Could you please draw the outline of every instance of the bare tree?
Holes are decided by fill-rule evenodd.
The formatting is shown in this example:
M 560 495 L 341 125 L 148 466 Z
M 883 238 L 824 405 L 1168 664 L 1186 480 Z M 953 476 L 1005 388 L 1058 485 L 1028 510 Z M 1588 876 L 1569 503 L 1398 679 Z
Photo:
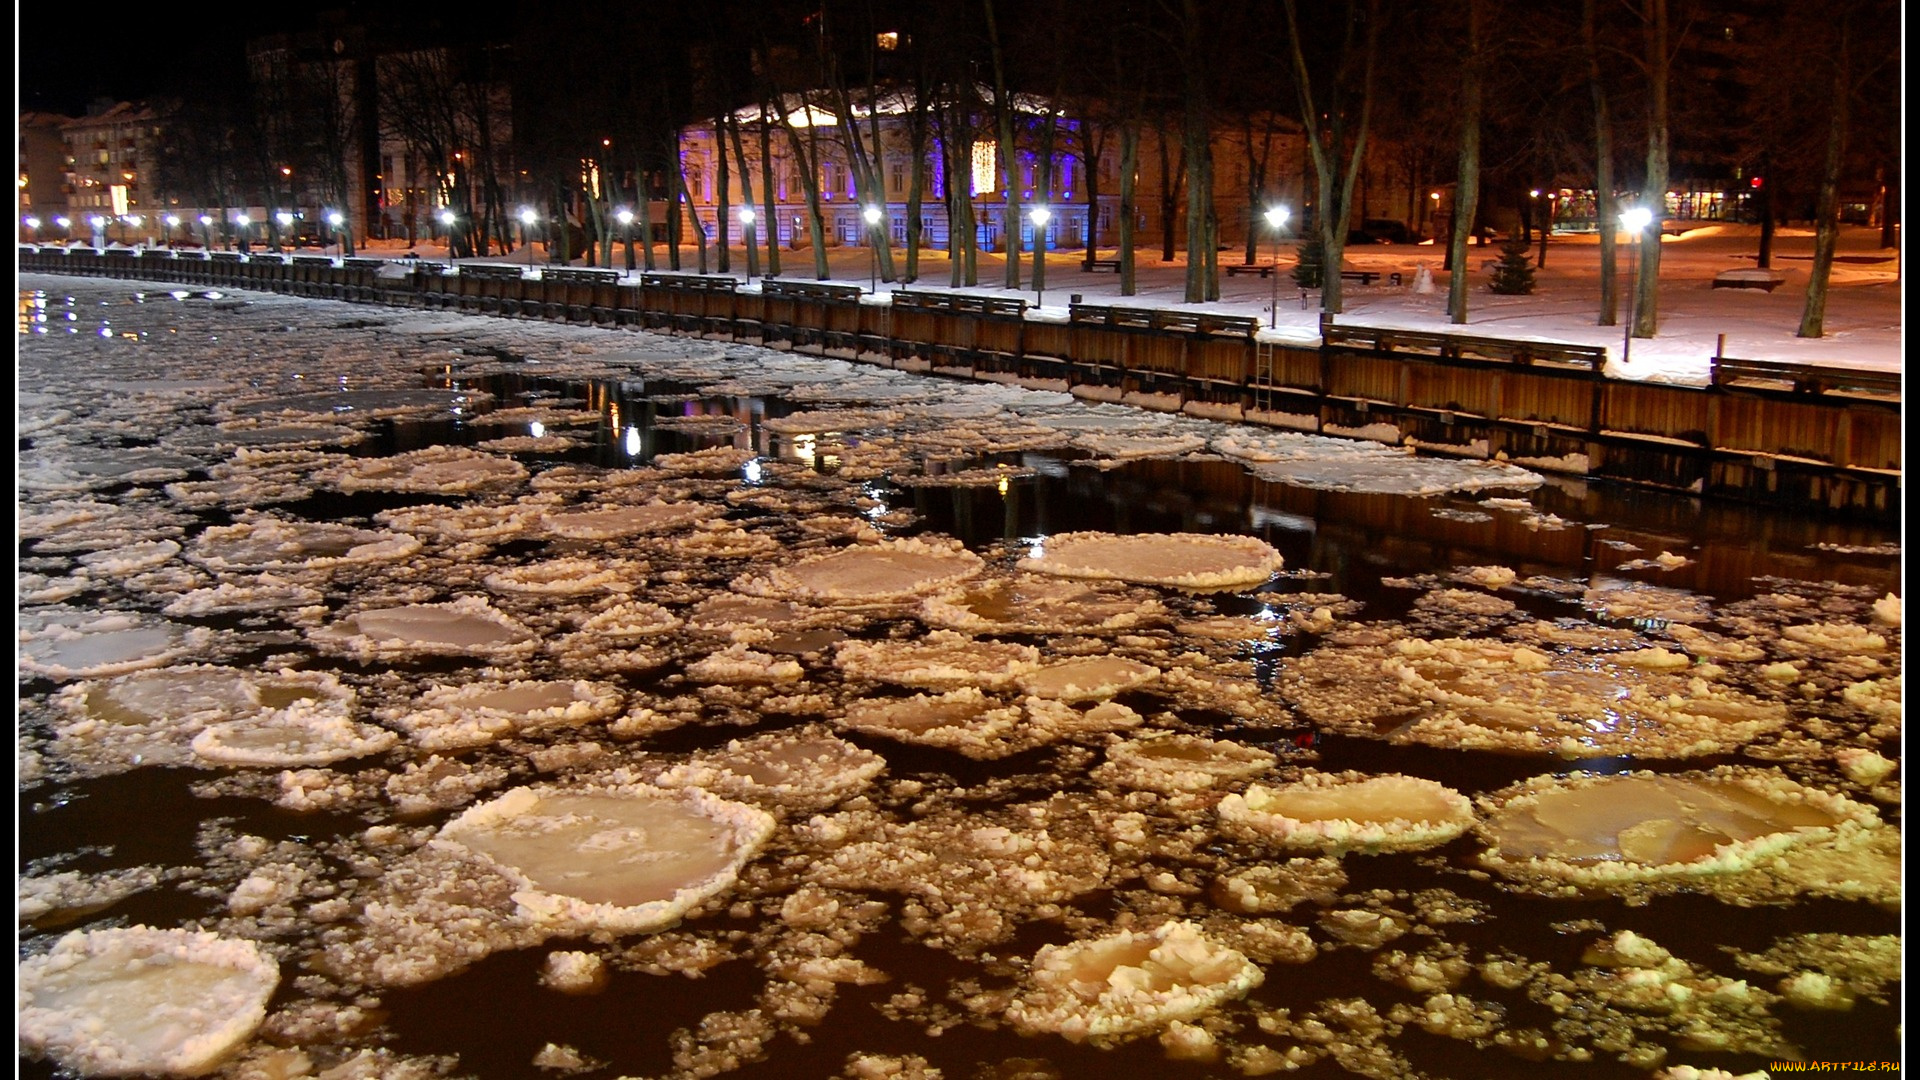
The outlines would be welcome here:
M 1465 324 L 1468 320 L 1467 299 L 1472 280 L 1467 251 L 1478 203 L 1481 164 L 1480 153 L 1484 56 L 1481 25 L 1482 17 L 1482 0 L 1466 0 L 1467 21 L 1466 40 L 1467 51 L 1462 68 L 1459 162 L 1448 261 L 1452 269 L 1449 282 L 1448 310 L 1451 324 Z M 1338 263 L 1330 259 L 1329 266 L 1337 268 Z
M 1284 5 L 1292 50 L 1293 72 L 1320 204 L 1315 223 L 1320 231 L 1326 267 L 1322 288 L 1322 312 L 1335 315 L 1343 311 L 1341 267 L 1344 254 L 1347 220 L 1356 177 L 1363 161 L 1370 122 L 1381 19 L 1379 0 L 1348 0 L 1340 45 L 1332 76 L 1325 81 L 1326 101 L 1317 101 L 1302 42 L 1296 0 L 1285 0 Z M 1348 109 L 1357 110 L 1357 120 L 1349 120 Z

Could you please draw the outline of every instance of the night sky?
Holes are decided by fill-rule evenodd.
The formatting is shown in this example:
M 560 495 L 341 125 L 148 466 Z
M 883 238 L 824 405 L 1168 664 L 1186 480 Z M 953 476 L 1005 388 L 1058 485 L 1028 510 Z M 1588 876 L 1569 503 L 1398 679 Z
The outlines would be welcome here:
M 311 24 L 313 8 L 302 5 L 290 8 L 258 3 L 209 2 L 187 8 L 132 4 L 78 25 L 71 8 L 46 2 L 17 5 L 17 88 L 20 111 L 50 111 L 79 116 L 92 99 L 139 100 L 192 85 L 203 86 L 236 76 L 244 67 L 244 44 L 249 38 Z

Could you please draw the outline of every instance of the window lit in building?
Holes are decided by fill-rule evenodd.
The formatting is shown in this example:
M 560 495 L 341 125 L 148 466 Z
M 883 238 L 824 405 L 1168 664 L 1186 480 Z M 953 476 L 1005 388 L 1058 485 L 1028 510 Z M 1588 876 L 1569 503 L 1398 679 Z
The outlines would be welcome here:
M 899 33 L 890 31 L 877 34 L 877 48 L 882 51 L 895 51 L 899 45 Z

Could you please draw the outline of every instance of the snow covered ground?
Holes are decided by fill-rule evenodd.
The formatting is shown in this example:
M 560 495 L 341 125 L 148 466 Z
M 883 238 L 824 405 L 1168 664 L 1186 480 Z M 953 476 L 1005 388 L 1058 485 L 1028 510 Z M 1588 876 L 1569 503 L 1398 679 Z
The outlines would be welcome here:
M 1432 244 L 1349 247 L 1345 259 L 1350 268 L 1403 274 L 1403 285 L 1347 283 L 1339 323 L 1603 346 L 1609 350 L 1608 374 L 1626 378 L 1704 385 L 1720 334 L 1725 334 L 1725 355 L 1745 359 L 1889 371 L 1902 371 L 1904 293 L 1899 250 L 1880 248 L 1878 229 L 1844 228 L 1831 280 L 1823 338 L 1797 338 L 1812 259 L 1811 229 L 1778 229 L 1772 267 L 1786 279 L 1776 290 L 1712 287 L 1717 273 L 1755 267 L 1758 227 L 1710 223 L 1664 238 L 1657 336 L 1632 342 L 1630 363 L 1620 364 L 1627 311 L 1622 295 L 1619 327 L 1598 326 L 1598 243 L 1596 235 L 1555 235 L 1531 296 L 1500 296 L 1488 290 L 1486 265 L 1500 254 L 1496 246 L 1473 248 L 1468 261 L 1475 278 L 1466 325 L 1452 325 L 1446 313 L 1448 274 L 1440 269 L 1444 251 Z M 1024 259 L 1022 291 L 1004 289 L 1003 257 L 984 252 L 978 261 L 981 286 L 960 291 L 982 296 L 1018 296 L 1043 302 L 1038 318 L 1063 317 L 1071 295 L 1093 304 L 1197 310 L 1257 318 L 1283 341 L 1312 342 L 1319 338 L 1318 294 L 1302 295 L 1288 274 L 1295 260 L 1291 242 L 1282 244 L 1277 277 L 1223 276 L 1219 302 L 1184 304 L 1184 258 L 1163 264 L 1154 245 L 1137 249 L 1137 295 L 1123 298 L 1117 274 L 1081 272 L 1079 250 L 1050 253 L 1044 292 L 1036 296 L 1031 284 L 1031 254 Z M 871 280 L 872 258 L 867 248 L 846 247 L 829 250 L 829 271 L 837 281 L 865 284 Z M 946 289 L 949 263 L 942 251 L 923 252 L 917 289 Z M 422 258 L 445 260 L 445 247 L 375 241 L 366 254 L 386 256 L 415 250 Z M 812 279 L 810 251 L 782 251 L 782 278 Z M 1423 265 L 1433 273 L 1434 292 L 1417 293 L 1412 283 Z M 1243 260 L 1243 246 L 1220 252 L 1221 267 Z M 682 249 L 682 273 L 699 266 L 693 248 Z M 524 262 L 524 252 L 516 252 L 475 262 Z M 733 276 L 744 278 L 744 252 L 734 249 Z M 1273 259 L 1274 244 L 1262 242 L 1258 262 Z M 545 265 L 545 247 L 536 250 L 535 265 Z M 665 252 L 656 249 L 659 269 L 666 269 Z M 895 248 L 896 264 L 904 268 L 904 250 Z M 623 253 L 616 245 L 615 267 L 624 265 Z M 1621 247 L 1623 276 L 1629 264 Z

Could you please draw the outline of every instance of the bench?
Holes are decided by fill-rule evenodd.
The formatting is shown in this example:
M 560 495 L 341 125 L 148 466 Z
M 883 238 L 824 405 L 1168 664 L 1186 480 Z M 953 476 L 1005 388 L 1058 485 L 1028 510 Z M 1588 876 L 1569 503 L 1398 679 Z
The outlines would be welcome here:
M 1089 259 L 1082 262 L 1080 268 L 1082 272 L 1099 272 L 1105 270 L 1109 270 L 1116 273 L 1120 273 L 1122 260 L 1116 259 Z
M 1758 289 L 1770 292 L 1782 285 L 1785 280 L 1784 275 L 1768 270 L 1758 268 L 1725 271 L 1715 274 L 1711 288 L 1727 288 Z
M 1264 278 L 1272 275 L 1276 268 L 1273 264 L 1229 264 L 1226 269 L 1229 277 L 1247 274 L 1255 274 Z
M 541 272 L 542 279 L 562 282 L 596 284 L 596 283 L 617 284 L 622 280 L 622 274 L 617 270 L 598 268 L 548 268 Z
M 1344 270 L 1340 272 L 1341 279 L 1357 281 L 1365 285 L 1370 285 L 1383 276 L 1381 272 L 1366 270 Z M 1402 274 L 1398 272 L 1390 272 L 1385 275 L 1391 284 L 1397 286 L 1401 285 L 1403 280 Z
M 524 275 L 520 267 L 515 265 L 489 264 L 461 264 L 458 268 L 458 276 L 495 280 L 522 280 Z

